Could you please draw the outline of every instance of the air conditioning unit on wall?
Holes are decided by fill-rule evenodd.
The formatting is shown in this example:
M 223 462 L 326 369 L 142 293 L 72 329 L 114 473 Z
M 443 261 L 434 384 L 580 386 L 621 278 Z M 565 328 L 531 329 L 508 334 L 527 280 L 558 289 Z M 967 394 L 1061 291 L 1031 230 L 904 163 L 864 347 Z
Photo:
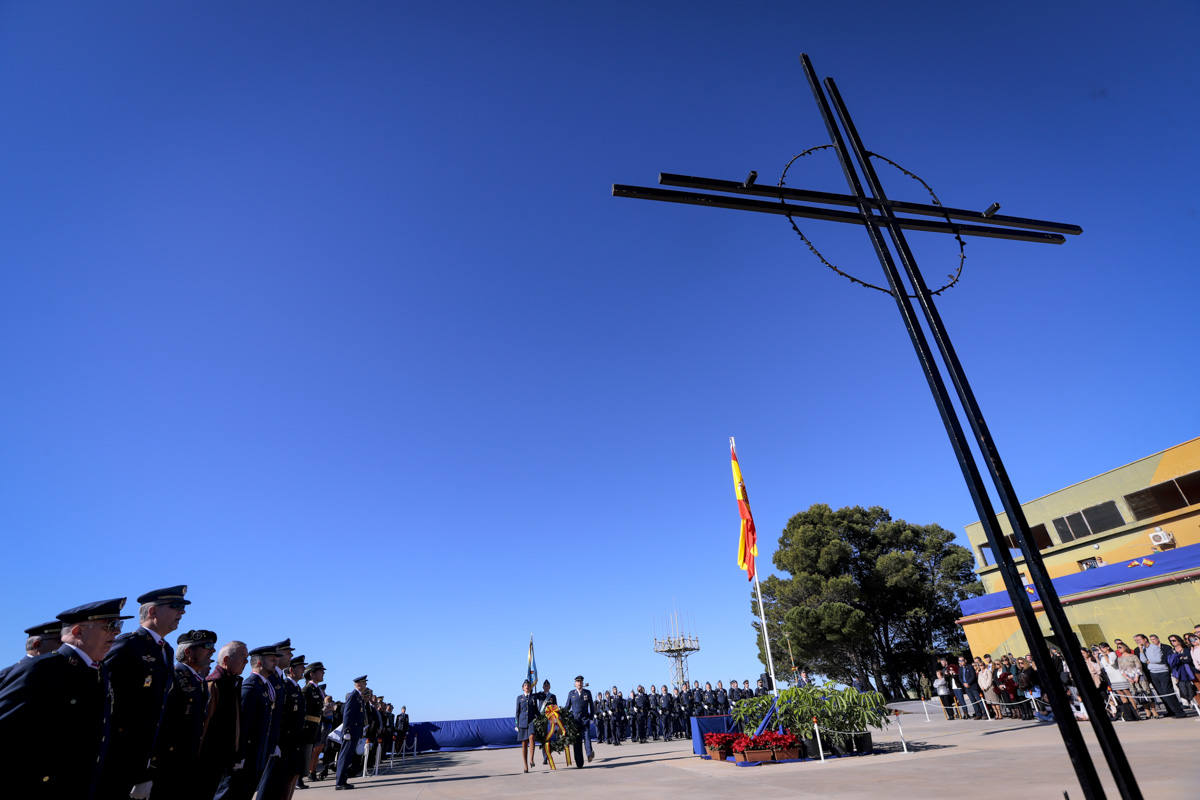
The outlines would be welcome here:
M 1163 531 L 1161 527 L 1157 527 L 1148 534 L 1152 545 L 1159 549 L 1168 549 L 1174 547 L 1175 543 L 1173 535 L 1169 532 Z

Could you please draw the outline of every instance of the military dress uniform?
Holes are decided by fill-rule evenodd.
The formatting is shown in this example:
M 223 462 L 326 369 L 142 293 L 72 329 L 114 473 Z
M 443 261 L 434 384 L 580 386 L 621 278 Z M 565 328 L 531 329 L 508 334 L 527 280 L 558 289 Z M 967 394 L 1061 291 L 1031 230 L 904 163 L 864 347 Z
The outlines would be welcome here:
M 677 688 L 676 691 L 675 701 L 676 707 L 677 727 L 681 732 L 689 730 L 691 711 L 691 698 L 690 693 L 686 688 L 681 690 Z
M 302 738 L 305 742 L 309 751 L 323 741 L 322 725 L 325 699 L 325 694 L 317 683 L 309 679 L 303 689 L 304 715 L 302 730 Z M 306 676 L 312 672 L 325 669 L 322 662 L 317 661 L 307 666 Z
M 597 732 L 597 740 L 603 742 L 607 742 L 608 709 L 609 705 L 605 695 L 602 691 L 596 697 L 594 701 L 594 707 L 596 716 Z
M 647 729 L 649 720 L 650 706 L 649 696 L 643 690 L 639 690 L 634 697 L 635 719 L 635 723 L 633 737 L 641 743 L 645 743 L 647 739 Z
M 290 676 L 277 670 L 277 706 L 279 710 L 279 730 L 277 744 L 279 755 L 269 759 L 259 796 L 259 800 L 286 800 L 291 787 L 295 785 L 304 768 L 302 764 L 303 733 L 305 710 L 302 690 Z M 303 661 L 303 655 L 291 660 L 292 664 Z
M 277 701 L 276 689 L 269 680 L 257 672 L 253 672 L 242 682 L 239 708 L 238 745 L 232 771 L 222 779 L 215 800 L 249 800 L 258 788 L 265 770 L 270 752 L 268 748 L 272 718 Z M 251 656 L 276 655 L 273 646 L 263 646 L 250 651 Z
M 277 665 L 275 670 L 266 676 L 274 689 L 276 701 L 272 710 L 266 746 L 268 755 L 268 759 L 263 771 L 263 780 L 273 768 L 273 761 L 277 760 L 276 749 L 279 745 L 282 728 L 285 703 L 285 681 L 282 671 Z M 275 652 L 279 654 L 279 662 L 286 664 L 290 663 L 292 652 L 292 646 L 289 638 L 276 643 L 273 647 Z
M 366 721 L 365 701 L 357 688 L 347 695 L 343 707 L 343 727 L 342 744 L 338 756 L 335 785 L 340 786 L 348 785 L 350 766 L 354 759 L 358 742 L 363 737 Z M 368 676 L 364 675 L 354 679 L 354 683 L 366 682 Z
M 43 623 L 24 629 L 24 632 L 28 638 L 34 636 L 44 639 L 51 636 L 53 640 L 59 640 L 63 623 L 57 620 Z M 16 663 L 0 670 L 0 687 L 4 684 L 6 678 Z M 41 650 L 32 655 L 27 652 L 22 661 L 30 659 L 39 654 L 43 654 Z M 57 649 L 57 644 L 62 644 L 58 641 L 53 649 Z
M 715 706 L 717 715 L 727 715 L 730 713 L 729 698 L 724 688 L 719 687 L 715 691 Z
M 610 708 L 610 714 L 609 737 L 610 744 L 617 746 L 621 744 L 625 710 L 625 705 L 619 691 L 609 700 Z
M 174 669 L 174 680 L 167 697 L 165 714 L 150 765 L 150 775 L 152 782 L 151 800 L 181 800 L 200 796 L 197 792 L 197 779 L 201 744 L 209 700 L 208 686 L 205 680 L 187 664 L 176 662 Z M 218 636 L 210 631 L 188 631 L 177 639 L 177 644 L 214 645 Z
M 673 700 L 668 690 L 658 696 L 659 712 L 658 716 L 660 729 L 659 734 L 664 741 L 673 737 L 674 730 L 673 719 L 674 712 L 673 705 Z
M 167 697 L 174 681 L 174 654 L 169 644 L 144 626 L 119 636 L 104 660 L 111 680 L 114 698 L 112 722 L 113 739 L 101 780 L 100 797 L 115 800 L 128 800 L 132 788 L 151 779 L 150 762 L 166 707 Z M 187 586 L 175 586 L 146 593 L 137 598 L 138 604 L 191 604 L 184 597 Z
M 568 694 L 565 712 L 571 715 L 580 728 L 581 735 L 579 741 L 572 745 L 577 767 L 582 768 L 585 745 L 587 758 L 590 763 L 594 756 L 591 733 L 591 722 L 594 715 L 593 696 L 588 688 L 577 689 L 573 688 Z M 577 676 L 576 681 L 582 682 L 582 676 Z
M 13 768 L 5 779 L 4 795 L 23 800 L 58 800 L 64 798 L 91 800 L 97 796 L 98 785 L 112 738 L 110 724 L 113 696 L 106 667 L 71 645 L 63 643 L 56 651 L 17 662 L 10 670 L 0 693 L 0 740 L 6 744 L 5 754 Z M 63 612 L 58 619 L 64 624 L 104 620 L 113 622 L 130 618 L 120 615 L 125 597 L 86 604 Z
M 406 745 L 410 725 L 408 712 L 401 711 L 396 716 L 396 734 L 398 747 L 402 753 Z

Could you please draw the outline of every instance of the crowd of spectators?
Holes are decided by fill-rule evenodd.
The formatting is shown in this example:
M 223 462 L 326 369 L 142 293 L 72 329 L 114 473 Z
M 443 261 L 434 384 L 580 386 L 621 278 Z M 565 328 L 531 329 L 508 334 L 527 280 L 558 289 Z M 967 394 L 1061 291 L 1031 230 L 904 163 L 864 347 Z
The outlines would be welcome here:
M 1200 685 L 1200 623 L 1189 634 L 1170 634 L 1164 643 L 1156 634 L 1136 634 L 1133 647 L 1120 639 L 1081 648 L 1091 676 L 1091 685 L 1081 689 L 1101 693 L 1111 718 L 1132 721 L 1151 718 L 1186 716 L 1194 709 Z M 990 654 L 974 657 L 941 658 L 932 681 L 922 680 L 923 696 L 939 700 L 946 719 L 1053 719 L 1046 697 L 1047 681 L 1060 681 L 1070 690 L 1078 717 L 1085 716 L 1078 698 L 1081 690 L 1072 679 L 1059 650 L 1051 649 L 1051 664 L 1038 665 L 1030 654 L 1019 657 L 1009 653 L 995 658 Z

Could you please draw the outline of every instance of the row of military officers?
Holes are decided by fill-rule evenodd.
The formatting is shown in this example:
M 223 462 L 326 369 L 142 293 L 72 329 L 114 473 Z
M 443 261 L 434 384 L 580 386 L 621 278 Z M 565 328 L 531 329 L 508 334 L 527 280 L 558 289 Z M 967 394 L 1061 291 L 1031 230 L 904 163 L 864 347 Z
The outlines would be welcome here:
M 599 740 L 618 746 L 624 738 L 645 743 L 649 738 L 658 739 L 685 738 L 690 737 L 690 716 L 729 715 L 733 704 L 744 698 L 763 695 L 769 693 L 760 679 L 756 689 L 751 689 L 747 679 L 740 689 L 736 680 L 731 680 L 728 691 L 719 680 L 716 689 L 708 682 L 702 689 L 696 680 L 691 688 L 677 686 L 673 693 L 664 685 L 660 688 L 652 685 L 649 693 L 640 684 L 625 697 L 617 687 L 598 693 L 594 704 Z
M 173 586 L 139 595 L 138 627 L 121 635 L 125 598 L 97 601 L 63 611 L 54 621 L 27 629 L 26 658 L 0 672 L 0 738 L 16 766 L 13 797 L 160 800 L 249 800 L 257 790 L 260 800 L 288 800 L 313 768 L 326 736 L 333 703 L 323 690 L 324 664 L 296 655 L 289 639 L 249 650 L 243 642 L 230 641 L 216 654 L 217 634 L 207 630 L 190 630 L 179 636 L 174 650 L 164 638 L 177 629 L 187 607 L 186 586 Z M 349 788 L 347 762 L 363 735 L 367 714 L 366 675 L 358 678 L 343 707 L 343 746 L 339 755 L 337 788 Z M 248 661 L 252 672 L 241 678 Z

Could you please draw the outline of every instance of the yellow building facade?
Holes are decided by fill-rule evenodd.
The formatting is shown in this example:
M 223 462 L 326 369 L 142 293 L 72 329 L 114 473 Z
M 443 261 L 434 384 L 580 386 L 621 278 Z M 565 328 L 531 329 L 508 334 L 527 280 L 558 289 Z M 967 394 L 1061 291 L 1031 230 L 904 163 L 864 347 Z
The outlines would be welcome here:
M 1032 534 L 1078 638 L 1085 646 L 1118 638 L 1130 641 L 1135 633 L 1182 634 L 1200 622 L 1200 437 L 1022 504 Z M 962 616 L 959 620 L 974 655 L 1028 652 L 982 526 L 977 522 L 966 527 L 967 537 L 977 562 L 976 570 L 985 588 L 985 596 L 962 602 Z M 1005 513 L 996 517 L 1011 546 L 1011 526 Z M 1043 633 L 1050 634 L 1039 602 L 1034 605 Z M 1019 554 L 1016 563 L 1028 585 L 1028 572 Z

